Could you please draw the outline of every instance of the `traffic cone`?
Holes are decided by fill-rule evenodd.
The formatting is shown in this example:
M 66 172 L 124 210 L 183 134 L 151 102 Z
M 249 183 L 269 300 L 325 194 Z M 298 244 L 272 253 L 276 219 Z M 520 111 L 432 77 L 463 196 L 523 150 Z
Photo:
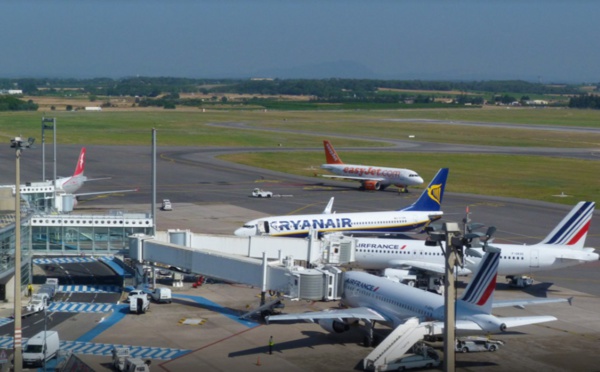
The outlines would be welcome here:
M 258 356 L 257 359 L 256 365 L 259 366 L 261 366 L 260 360 L 260 356 Z

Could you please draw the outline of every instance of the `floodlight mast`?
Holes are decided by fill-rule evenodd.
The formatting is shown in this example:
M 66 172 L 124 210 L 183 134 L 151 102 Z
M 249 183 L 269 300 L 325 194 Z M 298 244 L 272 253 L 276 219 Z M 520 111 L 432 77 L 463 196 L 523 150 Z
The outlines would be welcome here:
M 13 349 L 14 371 L 22 371 L 22 322 L 21 299 L 22 294 L 21 281 L 21 222 L 20 189 L 20 158 L 22 149 L 30 148 L 36 139 L 30 137 L 26 142 L 20 136 L 11 139 L 11 148 L 15 148 L 16 154 L 16 172 L 15 195 L 15 263 L 14 296 L 14 336 Z

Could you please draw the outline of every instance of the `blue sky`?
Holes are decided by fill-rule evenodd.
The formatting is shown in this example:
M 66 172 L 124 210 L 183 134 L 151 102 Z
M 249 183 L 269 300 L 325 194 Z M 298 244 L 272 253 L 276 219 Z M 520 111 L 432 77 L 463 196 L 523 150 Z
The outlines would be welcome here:
M 310 78 L 342 77 L 348 78 L 482 80 L 497 79 L 522 79 L 530 81 L 579 83 L 600 81 L 600 4 L 591 0 L 558 1 L 554 0 L 393 0 L 367 1 L 345 0 L 206 0 L 161 1 L 155 0 L 3 0 L 0 4 L 0 31 L 3 37 L 0 77 L 71 77 L 75 78 L 145 76 L 167 76 L 201 78 L 255 77 Z

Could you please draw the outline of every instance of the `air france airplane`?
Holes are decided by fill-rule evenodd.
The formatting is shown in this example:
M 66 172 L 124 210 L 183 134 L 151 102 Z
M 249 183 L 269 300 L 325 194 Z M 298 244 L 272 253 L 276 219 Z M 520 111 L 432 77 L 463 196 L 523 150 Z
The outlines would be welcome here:
M 434 334 L 441 334 L 443 327 L 445 297 L 363 272 L 348 271 L 345 274 L 341 304 L 349 308 L 324 311 L 270 316 L 266 318 L 267 322 L 308 320 L 317 323 L 327 331 L 339 333 L 349 330 L 349 325 L 360 319 L 370 326 L 368 342 L 372 341 L 374 323 L 379 322 L 395 328 L 411 318 L 417 317 L 421 323 L 419 326 L 430 326 Z M 498 317 L 491 314 L 492 308 L 515 306 L 522 307 L 526 305 L 559 302 L 566 302 L 571 300 L 557 298 L 508 300 L 494 303 L 493 299 L 496 283 L 496 278 L 501 254 L 499 249 L 489 247 L 470 283 L 456 303 L 456 334 L 491 333 L 500 333 L 515 327 L 557 320 L 554 316 Z
M 360 181 L 362 190 L 383 190 L 392 184 L 398 187 L 403 191 L 407 193 L 407 186 L 421 185 L 424 181 L 416 172 L 409 169 L 393 168 L 348 164 L 343 163 L 341 159 L 336 152 L 333 146 L 328 140 L 323 141 L 327 163 L 321 165 L 321 168 L 326 170 L 336 175 L 321 175 L 324 177 L 356 180 Z
M 594 252 L 594 248 L 585 248 L 584 245 L 594 211 L 595 202 L 581 202 L 577 204 L 550 233 L 545 239 L 535 245 L 501 244 L 493 243 L 493 246 L 501 249 L 502 253 L 500 257 L 499 274 L 507 276 L 521 275 L 544 270 L 562 268 L 576 265 L 584 262 L 595 261 L 600 258 L 599 254 Z M 445 259 L 439 246 L 427 246 L 423 240 L 362 238 L 357 238 L 356 253 L 354 265 L 367 270 L 383 270 L 389 268 L 410 268 L 433 274 L 444 274 Z M 475 248 L 466 249 L 465 267 L 459 270 L 459 275 L 469 275 L 480 262 L 484 252 L 481 248 Z
M 440 209 L 449 168 L 441 168 L 416 202 L 406 208 L 396 211 L 324 214 L 275 216 L 252 220 L 246 223 L 235 231 L 236 236 L 248 236 L 265 235 L 285 237 L 306 237 L 312 229 L 320 234 L 333 232 L 378 234 L 404 232 L 424 227 L 433 221 L 441 218 L 443 213 Z

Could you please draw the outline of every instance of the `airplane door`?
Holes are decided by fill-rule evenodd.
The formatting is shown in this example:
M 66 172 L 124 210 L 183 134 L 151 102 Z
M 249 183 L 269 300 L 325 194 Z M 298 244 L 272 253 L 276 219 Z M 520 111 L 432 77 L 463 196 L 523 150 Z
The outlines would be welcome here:
M 264 227 L 264 232 L 267 234 L 271 233 L 270 232 L 270 227 L 268 221 L 263 221 Z
M 535 248 L 531 248 L 533 249 L 530 249 L 530 267 L 534 268 L 538 268 L 539 266 L 539 250 Z

